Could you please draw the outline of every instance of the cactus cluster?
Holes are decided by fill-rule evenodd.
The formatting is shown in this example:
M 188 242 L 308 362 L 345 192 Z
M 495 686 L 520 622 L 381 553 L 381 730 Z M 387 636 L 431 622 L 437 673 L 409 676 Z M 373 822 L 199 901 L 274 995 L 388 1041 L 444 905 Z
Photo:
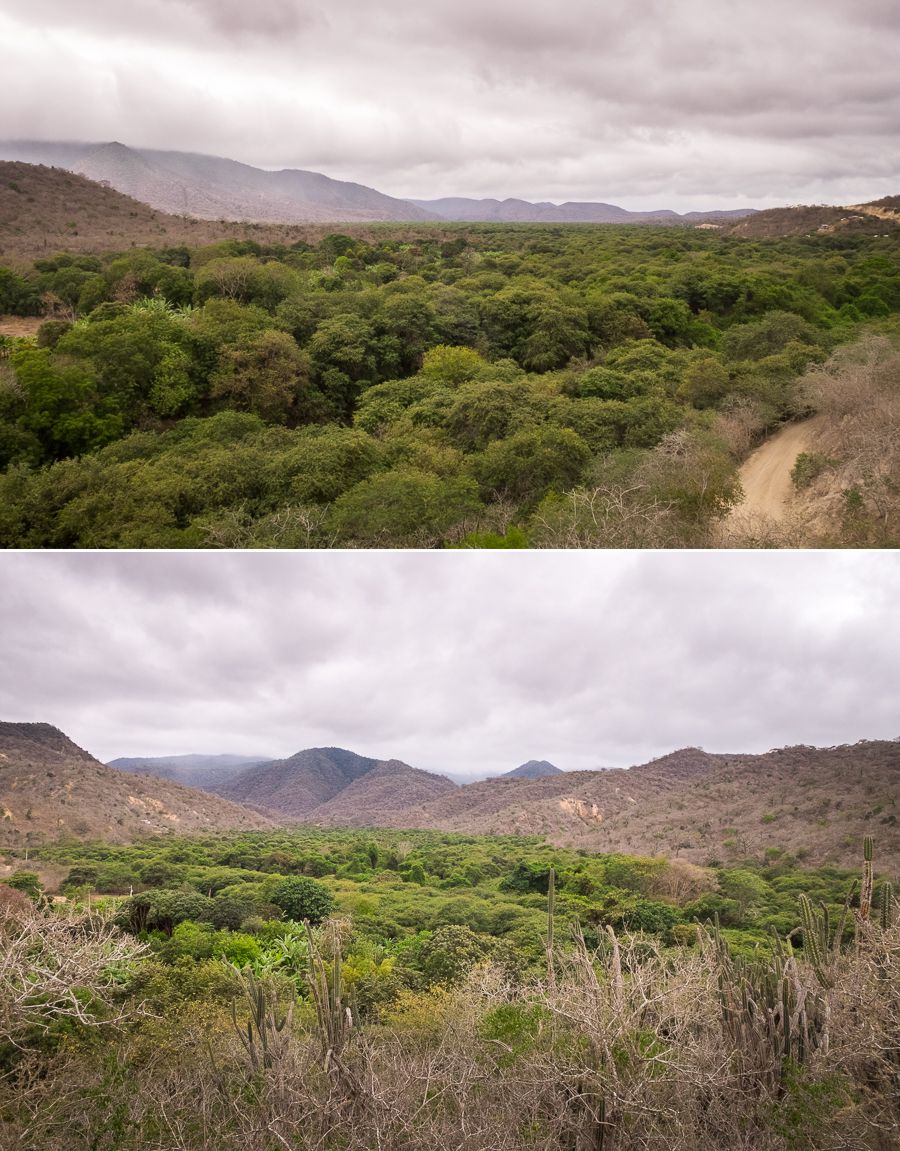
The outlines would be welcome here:
M 734 1050 L 738 1053 L 752 1079 L 768 1076 L 771 1088 L 780 1085 L 787 1066 L 805 1062 L 812 1052 L 827 1044 L 827 1011 L 822 997 L 809 994 L 802 982 L 800 969 L 790 944 L 774 934 L 772 954 L 770 960 L 737 958 L 731 955 L 716 923 L 712 937 L 706 937 L 712 944 L 716 961 L 723 1025 Z
M 345 1004 L 343 996 L 342 952 L 339 925 L 332 921 L 326 925 L 325 943 L 331 956 L 324 957 L 308 924 L 307 929 L 309 945 L 309 966 L 308 979 L 311 995 L 315 1006 L 318 1031 L 322 1047 L 324 1070 L 329 1071 L 337 1064 L 350 1036 L 353 1024 L 353 1016 L 350 1006 Z
M 855 883 L 849 892 L 836 928 L 832 932 L 829 910 L 822 902 L 817 910 L 805 894 L 800 896 L 799 901 L 803 938 L 804 955 L 813 968 L 820 985 L 826 988 L 833 986 L 831 968 L 840 953 L 851 900 L 855 892 Z
M 235 1001 L 231 1005 L 231 1015 L 234 1026 L 247 1054 L 254 1072 L 270 1069 L 273 1065 L 278 1049 L 278 1037 L 284 1032 L 292 1017 L 293 1001 L 289 1004 L 287 1010 L 279 1017 L 275 996 L 249 969 L 241 970 L 233 967 L 242 983 L 250 1011 L 245 1030 L 238 1022 Z

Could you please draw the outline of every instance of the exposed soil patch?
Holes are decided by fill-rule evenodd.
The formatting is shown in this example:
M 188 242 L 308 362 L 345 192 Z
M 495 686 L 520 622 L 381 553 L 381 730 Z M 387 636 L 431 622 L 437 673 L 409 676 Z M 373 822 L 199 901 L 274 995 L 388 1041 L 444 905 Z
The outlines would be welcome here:
M 35 335 L 44 321 L 43 317 L 21 317 L 0 315 L 0 336 L 21 337 L 30 337 Z

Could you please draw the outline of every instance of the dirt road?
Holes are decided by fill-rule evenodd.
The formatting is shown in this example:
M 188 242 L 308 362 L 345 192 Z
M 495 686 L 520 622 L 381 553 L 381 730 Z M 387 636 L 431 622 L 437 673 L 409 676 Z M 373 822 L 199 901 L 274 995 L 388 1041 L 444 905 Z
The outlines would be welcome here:
M 740 470 L 740 479 L 744 494 L 743 502 L 733 509 L 733 514 L 760 513 L 774 519 L 782 519 L 793 492 L 791 471 L 799 454 L 809 450 L 817 420 L 814 418 L 787 426 L 766 441 L 747 458 Z

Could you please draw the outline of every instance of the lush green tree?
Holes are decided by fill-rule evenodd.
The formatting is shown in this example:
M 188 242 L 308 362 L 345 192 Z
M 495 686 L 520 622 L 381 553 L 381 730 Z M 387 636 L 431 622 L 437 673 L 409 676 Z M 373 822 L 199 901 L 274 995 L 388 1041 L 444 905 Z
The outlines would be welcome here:
M 799 316 L 789 312 L 774 311 L 759 320 L 730 328 L 722 337 L 722 351 L 729 360 L 759 360 L 783 351 L 787 345 L 793 342 L 799 342 L 809 345 L 817 345 L 824 341 L 824 336 Z
M 19 870 L 4 878 L 5 886 L 24 893 L 35 903 L 40 902 L 43 896 L 44 889 L 37 873 L 25 870 Z
M 500 497 L 523 503 L 539 500 L 549 489 L 565 490 L 577 483 L 590 458 L 590 450 L 583 440 L 571 429 L 546 426 L 517 433 L 506 439 L 496 440 L 489 444 L 484 452 L 472 458 L 471 468 L 485 498 Z
M 453 386 L 485 377 L 491 368 L 488 362 L 472 348 L 438 345 L 425 352 L 421 368 L 422 375 L 441 384 Z
M 24 345 L 13 354 L 11 360 L 17 381 L 25 401 L 25 406 L 17 421 L 23 431 L 34 436 L 45 460 L 57 460 L 91 451 L 115 439 L 122 434 L 126 422 L 114 397 L 104 395 L 98 380 L 78 364 L 56 363 L 47 351 Z
M 321 418 L 325 413 L 325 399 L 311 383 L 308 359 L 288 334 L 268 329 L 252 337 L 246 344 L 230 347 L 224 350 L 217 369 L 210 378 L 210 395 L 224 406 L 253 413 L 270 422 L 297 424 Z
M 334 910 L 334 899 L 327 887 L 313 879 L 301 876 L 285 878 L 274 885 L 269 891 L 269 899 L 288 918 L 299 922 L 304 921 L 316 924 L 327 918 Z
M 449 924 L 438 928 L 419 948 L 419 963 L 427 981 L 431 984 L 451 985 L 460 981 L 470 974 L 474 967 L 485 960 L 492 950 L 490 941 L 464 924 Z
M 0 266 L 0 314 L 9 314 L 23 316 L 37 314 L 39 310 L 39 294 L 34 286 L 22 276 L 9 269 Z
M 390 541 L 401 546 L 424 546 L 442 540 L 448 531 L 476 514 L 480 507 L 477 486 L 470 478 L 461 476 L 444 478 L 402 465 L 390 471 L 374 475 L 343 494 L 334 504 L 331 521 L 340 538 L 366 544 L 376 544 Z

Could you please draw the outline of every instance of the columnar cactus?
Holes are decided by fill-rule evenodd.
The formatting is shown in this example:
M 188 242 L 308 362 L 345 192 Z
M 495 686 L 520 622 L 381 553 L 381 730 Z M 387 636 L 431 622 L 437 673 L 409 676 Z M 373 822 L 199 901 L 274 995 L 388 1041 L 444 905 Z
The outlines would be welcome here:
M 874 848 L 874 842 L 872 836 L 864 836 L 863 846 L 864 862 L 863 881 L 860 896 L 859 918 L 863 923 L 869 919 L 872 901 L 873 879 L 873 870 L 872 863 Z
M 886 882 L 881 886 L 880 899 L 880 920 L 882 929 L 887 930 L 892 926 L 893 920 L 893 905 L 894 899 L 893 886 L 890 882 Z
M 551 867 L 549 871 L 548 882 L 548 922 L 547 931 L 546 954 L 548 981 L 553 982 L 555 969 L 554 964 L 554 926 L 555 904 L 555 868 Z

